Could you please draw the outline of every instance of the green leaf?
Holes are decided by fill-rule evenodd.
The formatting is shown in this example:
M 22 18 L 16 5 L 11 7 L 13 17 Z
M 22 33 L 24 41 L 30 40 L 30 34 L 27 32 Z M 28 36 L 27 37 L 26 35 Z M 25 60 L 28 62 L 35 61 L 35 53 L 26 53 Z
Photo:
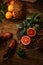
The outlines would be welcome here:
M 0 23 L 2 23 L 2 20 L 0 18 Z
M 37 24 L 36 23 L 33 27 L 37 30 L 39 29 L 39 25 Z
M 3 10 L 5 14 L 7 10 L 7 5 L 5 4 L 2 5 L 2 10 Z
M 36 18 L 40 17 L 40 13 L 36 13 L 35 18 L 33 19 L 38 19 Z
M 20 24 L 16 24 L 17 29 L 18 28 L 22 28 Z
M 22 22 L 22 26 L 25 27 L 27 26 L 27 24 L 26 20 Z
M 28 22 L 27 27 L 30 27 L 30 23 L 29 24 Z
M 32 20 L 31 19 L 31 17 L 27 16 L 26 19 L 28 21 Z
M 31 16 L 34 16 L 36 14 L 34 13 L 30 13 Z
M 4 18 L 4 15 L 1 11 L 0 13 L 0 17 L 1 19 Z
M 24 35 L 25 33 L 26 35 L 26 28 L 22 29 L 19 33 L 20 36 Z
M 24 50 L 25 49 L 20 49 L 17 51 L 17 55 L 18 55 L 23 58 L 27 55 L 26 54 Z
M 33 17 L 34 22 L 39 22 L 40 17 L 40 13 L 36 13 Z

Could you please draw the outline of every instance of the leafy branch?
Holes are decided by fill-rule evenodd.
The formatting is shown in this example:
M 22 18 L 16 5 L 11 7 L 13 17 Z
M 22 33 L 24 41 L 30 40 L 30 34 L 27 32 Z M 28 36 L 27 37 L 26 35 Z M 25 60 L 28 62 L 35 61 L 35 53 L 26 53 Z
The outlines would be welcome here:
M 18 55 L 23 58 L 26 56 L 25 50 L 24 49 L 20 49 L 17 51 L 17 55 Z
M 29 16 L 27 16 L 25 20 L 20 24 L 16 24 L 16 26 L 19 30 L 20 28 L 19 35 L 22 36 L 26 34 L 26 32 L 27 28 L 32 27 L 34 27 L 37 31 L 39 28 L 39 24 L 36 24 L 42 21 L 41 20 L 40 13 L 33 14 L 32 12 L 31 17 Z
M 7 12 L 7 7 L 6 2 L 5 4 L 2 0 L 0 3 L 0 22 L 2 22 L 2 20 L 5 16 L 6 10 Z

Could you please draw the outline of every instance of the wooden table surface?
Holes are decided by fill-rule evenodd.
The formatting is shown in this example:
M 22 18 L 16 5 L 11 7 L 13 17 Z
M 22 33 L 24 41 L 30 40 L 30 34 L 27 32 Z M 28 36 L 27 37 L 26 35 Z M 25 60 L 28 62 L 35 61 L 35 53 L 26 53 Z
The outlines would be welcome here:
M 43 65 L 43 54 L 39 52 L 35 49 L 33 49 L 25 48 L 26 54 L 27 54 L 27 58 L 23 59 L 19 57 L 16 53 L 16 51 L 11 58 L 4 62 L 2 61 L 2 57 L 6 50 L 8 45 L 8 43 L 2 43 L 0 46 L 0 65 Z M 16 33 L 17 35 L 17 30 L 18 30 L 15 25 L 16 23 L 20 23 L 22 20 L 15 21 L 17 22 L 10 20 L 11 21 L 7 21 L 5 18 L 3 21 L 4 22 L 0 24 L 0 34 L 6 31 L 9 32 L 13 33 L 13 38 L 16 38 L 17 40 Z M 43 2 L 37 2 L 33 4 L 26 2 L 24 2 L 26 7 L 25 11 L 26 9 L 26 15 L 29 15 L 27 14 L 34 12 L 32 13 L 40 12 L 41 14 L 42 19 L 43 17 Z M 18 43 L 17 50 L 20 45 Z M 43 29 L 43 24 L 41 26 Z M 42 41 L 42 43 L 43 43 L 43 42 Z M 36 42 L 36 44 L 37 44 L 37 43 Z

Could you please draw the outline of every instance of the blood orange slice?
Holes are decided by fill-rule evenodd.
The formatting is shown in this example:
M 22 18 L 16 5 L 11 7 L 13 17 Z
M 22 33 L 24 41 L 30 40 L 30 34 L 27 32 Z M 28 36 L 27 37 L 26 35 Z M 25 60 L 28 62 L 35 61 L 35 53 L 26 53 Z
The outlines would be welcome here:
M 21 39 L 22 44 L 27 45 L 29 45 L 31 41 L 30 37 L 28 36 L 23 36 Z
M 36 34 L 36 30 L 33 28 L 28 28 L 27 31 L 27 35 L 31 36 L 29 37 L 34 37 Z

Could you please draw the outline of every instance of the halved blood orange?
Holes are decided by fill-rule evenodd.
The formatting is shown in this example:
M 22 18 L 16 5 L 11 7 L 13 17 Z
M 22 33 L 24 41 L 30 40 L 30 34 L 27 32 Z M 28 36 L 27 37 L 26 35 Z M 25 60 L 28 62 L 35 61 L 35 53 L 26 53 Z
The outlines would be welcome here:
M 21 39 L 21 43 L 24 45 L 29 45 L 31 41 L 30 37 L 28 36 L 23 36 Z
M 36 30 L 33 28 L 28 28 L 27 31 L 27 35 L 31 36 L 29 37 L 34 37 L 36 34 Z

